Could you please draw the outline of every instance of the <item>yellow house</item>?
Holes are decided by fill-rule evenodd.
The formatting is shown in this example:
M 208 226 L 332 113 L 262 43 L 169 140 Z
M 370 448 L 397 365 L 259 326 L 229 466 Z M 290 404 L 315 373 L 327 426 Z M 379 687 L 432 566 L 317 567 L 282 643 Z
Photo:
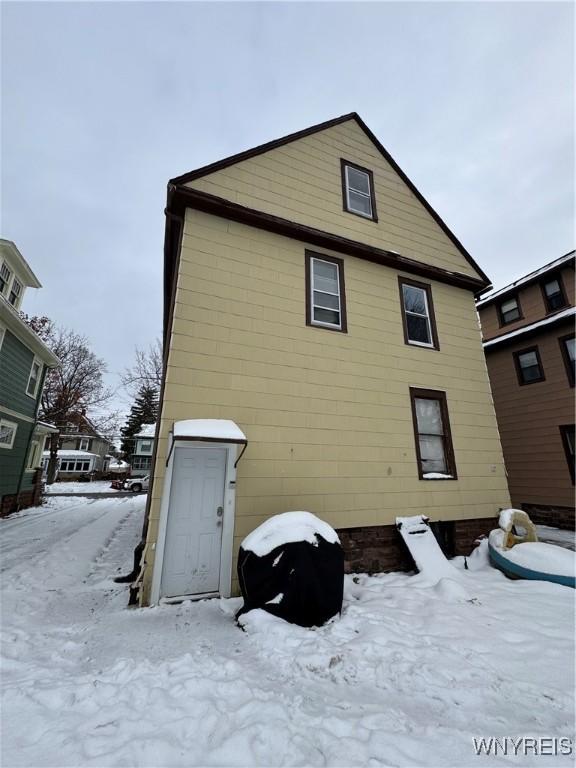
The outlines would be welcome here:
M 394 525 L 396 516 L 423 514 L 440 523 L 437 530 L 448 552 L 469 553 L 478 534 L 489 530 L 499 509 L 510 505 L 507 482 L 474 298 L 490 286 L 488 278 L 356 113 L 351 113 L 188 173 L 169 182 L 165 242 L 165 370 L 151 486 L 139 567 L 131 598 L 142 606 L 189 596 L 237 594 L 236 559 L 241 540 L 269 516 L 291 510 L 309 510 L 338 529 L 350 569 L 373 571 L 404 567 L 405 557 Z

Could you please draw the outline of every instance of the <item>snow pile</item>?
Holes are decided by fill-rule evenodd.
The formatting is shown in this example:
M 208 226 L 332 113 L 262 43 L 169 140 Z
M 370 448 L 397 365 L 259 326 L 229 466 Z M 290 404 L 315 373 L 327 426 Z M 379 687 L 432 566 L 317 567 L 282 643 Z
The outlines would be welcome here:
M 243 540 L 241 546 L 244 550 L 252 552 L 260 557 L 267 555 L 277 547 L 288 543 L 303 541 L 316 545 L 318 535 L 325 539 L 328 543 L 340 543 L 337 534 L 331 526 L 309 512 L 303 511 L 292 511 L 273 516 L 263 523 Z
M 56 494 L 76 494 L 80 495 L 85 494 L 112 494 L 118 492 L 116 489 L 112 488 L 110 479 L 103 481 L 89 481 L 85 482 L 73 481 L 60 481 L 49 485 L 45 485 L 45 494 L 49 495 Z
M 522 510 L 516 510 L 512 508 L 501 510 L 499 517 L 499 527 L 504 531 L 508 531 L 512 528 L 514 521 L 514 513 Z
M 490 545 L 496 549 L 508 560 L 524 568 L 546 574 L 574 577 L 576 573 L 576 557 L 573 551 L 555 545 L 542 542 L 529 542 L 519 543 L 508 549 L 503 550 L 505 532 L 499 529 L 494 529 L 490 534 L 489 539 Z
M 454 475 L 437 472 L 428 472 L 423 474 L 423 478 L 428 480 L 433 479 L 454 479 L 453 476 Z
M 419 571 L 424 577 L 437 581 L 442 578 L 458 578 L 458 572 L 446 558 L 441 549 L 425 517 L 421 515 L 406 517 L 396 517 L 396 525 Z
M 126 610 L 127 586 L 113 583 L 112 576 L 128 571 L 141 530 L 144 500 L 133 497 L 96 500 L 50 499 L 50 505 L 1 521 L 3 666 L 2 677 L 2 764 L 11 768 L 85 767 L 308 766 L 441 766 L 514 765 L 562 768 L 573 767 L 573 756 L 522 755 L 477 760 L 473 743 L 474 737 L 574 737 L 574 592 L 547 582 L 511 581 L 486 564 L 486 541 L 467 562 L 475 570 L 464 571 L 462 558 L 455 560 L 460 581 L 442 579 L 433 587 L 407 574 L 347 576 L 342 617 L 315 630 L 303 629 L 258 610 L 244 616 L 245 632 L 238 629 L 233 618 L 242 600 L 211 600 L 140 610 Z
M 230 420 L 218 419 L 194 419 L 175 422 L 173 434 L 175 439 L 183 437 L 202 439 L 203 438 L 233 442 L 243 443 L 247 442 L 246 437 L 236 423 Z

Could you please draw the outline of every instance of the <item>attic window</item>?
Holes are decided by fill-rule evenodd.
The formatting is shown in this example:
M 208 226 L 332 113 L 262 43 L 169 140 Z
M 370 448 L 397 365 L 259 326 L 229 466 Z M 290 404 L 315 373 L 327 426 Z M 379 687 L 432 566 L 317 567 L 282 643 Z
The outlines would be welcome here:
M 14 277 L 12 284 L 9 296 L 9 303 L 16 307 L 19 301 L 20 296 L 22 291 L 22 286 L 20 282 Z
M 0 270 L 0 293 L 4 294 L 6 288 L 9 282 L 11 275 L 11 271 L 4 262 Z
M 371 220 L 377 221 L 373 176 L 372 171 L 347 161 L 341 160 L 343 203 L 344 210 Z

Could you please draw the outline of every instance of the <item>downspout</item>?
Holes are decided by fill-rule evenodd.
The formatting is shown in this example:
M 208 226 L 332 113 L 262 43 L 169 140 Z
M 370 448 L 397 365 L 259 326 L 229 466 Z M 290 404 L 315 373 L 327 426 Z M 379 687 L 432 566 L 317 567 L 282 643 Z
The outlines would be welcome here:
M 20 495 L 27 464 L 30 449 L 36 426 L 38 423 L 38 413 L 45 380 L 49 367 L 44 364 L 42 376 L 38 392 L 34 415 L 34 419 L 27 443 L 23 462 L 18 484 L 16 496 L 16 502 L 17 504 L 16 511 L 20 511 Z
M 175 238 L 169 238 L 169 226 L 171 230 L 174 222 L 179 225 L 177 235 L 170 295 L 169 313 L 165 320 L 166 326 L 164 330 L 164 356 L 163 375 L 159 400 L 159 411 L 152 463 L 152 467 L 141 538 L 134 551 L 133 569 L 128 575 L 114 579 L 118 583 L 131 583 L 128 605 L 133 607 L 139 605 L 144 572 L 145 558 L 144 554 L 149 524 L 149 519 L 158 447 L 167 370 L 173 318 L 180 259 L 184 229 L 184 214 L 175 214 L 170 209 L 175 186 L 168 184 L 167 206 L 165 210 L 166 222 L 166 228 L 164 258 L 166 264 L 170 243 Z

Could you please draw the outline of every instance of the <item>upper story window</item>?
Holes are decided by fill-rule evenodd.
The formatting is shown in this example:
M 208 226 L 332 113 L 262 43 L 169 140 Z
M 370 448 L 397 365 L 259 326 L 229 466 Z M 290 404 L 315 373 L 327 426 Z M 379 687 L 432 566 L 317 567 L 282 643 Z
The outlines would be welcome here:
M 572 333 L 559 339 L 562 354 L 570 386 L 574 387 L 575 383 L 576 365 L 575 361 L 576 355 L 576 341 L 574 333 Z
M 90 439 L 88 438 L 81 438 L 79 442 L 79 450 L 84 451 L 88 451 L 90 447 Z
M 22 291 L 22 284 L 14 276 L 12 284 L 9 295 L 9 301 L 14 307 L 18 306 Z
M 500 323 L 500 326 L 511 323 L 522 318 L 522 315 L 518 298 L 519 297 L 515 296 L 502 301 L 498 306 L 498 311 Z
M 542 282 L 541 286 L 547 313 L 556 311 L 568 305 L 568 304 L 561 277 L 558 273 L 557 275 Z
M 343 332 L 347 332 L 344 279 L 344 265 L 342 260 L 324 255 L 306 252 L 306 324 Z
M 343 203 L 344 210 L 372 220 L 377 221 L 375 196 L 374 191 L 373 172 L 345 160 L 341 160 Z
M 27 385 L 26 392 L 29 396 L 35 398 L 37 394 L 41 376 L 42 365 L 38 359 L 34 358 L 31 368 Z
M 520 385 L 531 384 L 545 380 L 544 373 L 538 349 L 536 346 L 531 348 L 519 351 L 514 353 L 514 357 L 519 383 Z
M 151 453 L 152 449 L 152 441 L 150 440 L 144 440 L 140 442 L 140 451 L 141 453 L 146 454 Z
M 0 269 L 0 294 L 5 294 L 6 290 L 12 274 L 6 263 L 3 263 Z
M 431 286 L 413 281 L 399 276 L 400 295 L 405 343 L 413 345 L 439 349 L 432 299 Z
M 15 439 L 18 427 L 16 423 L 1 419 L 0 420 L 0 448 L 12 449 Z
M 439 391 L 422 389 L 410 387 L 410 391 L 419 475 L 420 479 L 431 480 L 448 480 L 457 478 L 456 468 L 447 406 L 446 393 Z

